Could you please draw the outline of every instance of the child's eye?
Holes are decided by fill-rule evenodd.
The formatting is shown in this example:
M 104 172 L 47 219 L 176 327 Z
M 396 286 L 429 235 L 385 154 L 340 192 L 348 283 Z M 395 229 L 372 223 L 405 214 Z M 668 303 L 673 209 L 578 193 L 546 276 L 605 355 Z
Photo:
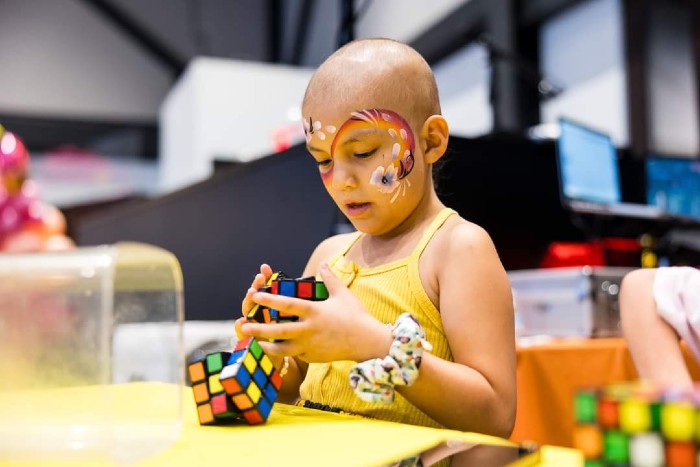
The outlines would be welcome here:
M 319 167 L 326 167 L 330 165 L 332 161 L 331 159 L 325 159 L 327 160 L 317 161 L 317 163 Z
M 357 158 L 363 159 L 371 157 L 376 151 L 376 149 L 373 149 L 373 150 L 365 152 L 360 153 L 356 153 L 353 155 Z

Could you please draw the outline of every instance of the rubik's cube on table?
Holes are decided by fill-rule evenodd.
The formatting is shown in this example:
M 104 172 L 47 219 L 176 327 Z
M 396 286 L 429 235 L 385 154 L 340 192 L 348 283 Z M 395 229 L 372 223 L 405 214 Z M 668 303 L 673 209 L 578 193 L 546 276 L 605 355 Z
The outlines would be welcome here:
M 249 424 L 260 424 L 267 420 L 282 383 L 281 375 L 276 369 L 255 338 L 251 337 L 239 341 L 232 352 L 217 352 L 206 355 L 203 359 L 189 364 L 188 369 L 199 419 L 201 425 L 220 424 L 243 420 Z M 328 292 L 323 282 L 317 281 L 312 277 L 293 279 L 280 272 L 274 272 L 262 290 L 269 293 L 318 301 L 328 299 Z M 297 321 L 297 317 L 292 316 L 286 317 L 280 316 L 280 311 L 257 305 L 246 315 L 249 320 L 265 323 Z
M 574 432 L 574 447 L 583 452 L 587 467 L 600 466 L 700 466 L 699 450 L 700 436 L 700 388 L 685 391 L 655 387 L 649 384 L 629 383 L 596 388 L 581 389 L 576 392 L 574 400 L 575 423 Z
M 239 341 L 232 352 L 217 352 L 206 355 L 204 359 L 189 364 L 188 369 L 199 419 L 201 425 L 223 424 L 242 420 L 251 425 L 264 423 L 268 417 L 282 384 L 281 376 L 255 338 L 250 337 Z
M 258 291 L 280 295 L 305 299 L 315 301 L 319 301 L 327 299 L 329 295 L 324 283 L 321 281 L 316 281 L 313 276 L 293 279 L 280 272 L 274 272 L 264 287 Z M 279 311 L 275 309 L 270 309 L 261 305 L 256 304 L 246 316 L 249 320 L 261 323 L 271 323 L 295 321 L 299 318 L 293 316 L 280 316 Z

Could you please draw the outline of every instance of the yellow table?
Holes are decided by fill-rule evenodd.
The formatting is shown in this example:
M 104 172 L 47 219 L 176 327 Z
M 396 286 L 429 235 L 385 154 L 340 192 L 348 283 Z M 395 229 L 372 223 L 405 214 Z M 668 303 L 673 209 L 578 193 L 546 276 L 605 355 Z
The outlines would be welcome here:
M 218 426 L 199 426 L 190 388 L 182 388 L 184 421 L 180 435 L 168 448 L 138 463 L 144 466 L 190 466 L 245 465 L 362 466 L 383 465 L 412 455 L 449 440 L 458 440 L 466 443 L 509 444 L 506 440 L 478 434 L 436 429 L 379 421 L 280 404 L 276 404 L 266 424 L 255 426 L 240 425 Z M 115 414 L 139 404 L 144 400 L 152 401 L 159 391 L 173 391 L 171 386 L 148 383 L 133 383 L 110 387 L 108 399 Z M 48 391 L 40 398 L 33 392 L 34 407 L 45 412 L 49 403 L 63 406 L 88 402 L 92 399 L 105 397 L 104 387 L 84 387 L 71 390 L 60 390 L 60 397 L 55 396 L 56 391 Z M 541 465 L 562 466 L 583 466 L 583 459 L 578 451 L 563 448 L 543 447 Z M 23 404 L 22 396 L 9 398 L 0 393 L 0 425 L 3 415 L 11 412 L 10 404 Z M 83 464 L 96 465 L 95 459 L 84 460 Z M 135 424 L 130 435 L 138 434 L 139 427 Z M 63 464 L 77 465 L 76 458 Z M 61 465 L 60 459 L 54 458 L 52 464 Z M 40 465 L 52 465 L 43 461 Z

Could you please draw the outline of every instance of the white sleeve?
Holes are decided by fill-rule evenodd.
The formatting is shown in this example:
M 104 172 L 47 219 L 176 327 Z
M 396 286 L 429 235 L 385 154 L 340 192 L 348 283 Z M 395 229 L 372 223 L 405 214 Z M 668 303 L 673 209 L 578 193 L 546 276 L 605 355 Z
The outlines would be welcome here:
M 700 360 L 700 270 L 690 267 L 666 267 L 657 269 L 653 287 L 654 296 L 660 316 L 674 328 L 678 334 L 686 343 L 697 359 Z

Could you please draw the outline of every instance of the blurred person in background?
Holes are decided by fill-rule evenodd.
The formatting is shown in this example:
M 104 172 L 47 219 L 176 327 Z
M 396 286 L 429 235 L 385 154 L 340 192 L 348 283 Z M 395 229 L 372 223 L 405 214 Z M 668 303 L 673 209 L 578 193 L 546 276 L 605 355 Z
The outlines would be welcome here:
M 74 243 L 66 234 L 66 219 L 57 207 L 41 201 L 36 183 L 29 178 L 30 155 L 21 139 L 0 125 L 0 253 L 12 253 L 68 250 L 75 247 Z
M 661 385 L 687 388 L 692 386 L 693 382 L 685 362 L 680 344 L 682 339 L 699 363 L 700 361 L 700 270 L 692 267 L 682 267 L 678 266 L 635 270 L 625 276 L 622 282 L 620 292 L 620 305 L 622 330 L 640 378 Z

